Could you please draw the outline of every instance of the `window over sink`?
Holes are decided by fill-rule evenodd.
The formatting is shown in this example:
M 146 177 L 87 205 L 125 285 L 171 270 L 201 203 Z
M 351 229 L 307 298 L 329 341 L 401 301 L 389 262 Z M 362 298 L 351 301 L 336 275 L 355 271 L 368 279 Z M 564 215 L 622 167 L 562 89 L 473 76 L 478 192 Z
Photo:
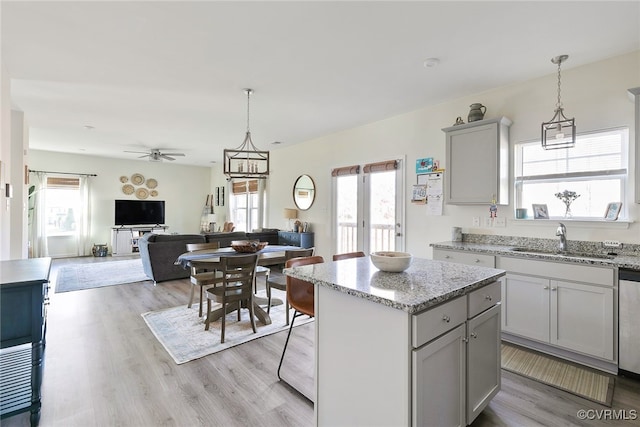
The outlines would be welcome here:
M 579 196 L 570 203 L 570 213 L 568 218 L 576 220 L 604 220 L 607 205 L 612 202 L 622 202 L 622 210 L 618 219 L 627 219 L 627 200 L 626 189 L 628 173 L 628 128 L 619 128 L 579 134 L 574 148 L 551 150 L 543 150 L 540 141 L 519 142 L 515 144 L 514 165 L 516 208 L 526 208 L 530 212 L 528 218 L 533 218 L 532 204 L 547 204 L 550 219 L 565 219 L 566 205 L 556 194 L 566 191 L 574 192 Z

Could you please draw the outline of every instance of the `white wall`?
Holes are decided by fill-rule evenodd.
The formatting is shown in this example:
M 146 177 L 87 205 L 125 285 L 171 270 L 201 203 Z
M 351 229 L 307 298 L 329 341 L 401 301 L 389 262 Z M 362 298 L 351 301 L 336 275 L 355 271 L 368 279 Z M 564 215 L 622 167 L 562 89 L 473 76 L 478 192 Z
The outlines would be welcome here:
M 166 200 L 166 223 L 169 227 L 168 233 L 199 233 L 202 210 L 212 181 L 210 168 L 178 165 L 167 162 L 152 162 L 140 160 L 125 160 L 34 150 L 29 151 L 29 168 L 35 170 L 92 174 L 98 174 L 92 180 L 92 201 L 91 212 L 92 222 L 91 226 L 93 243 L 107 243 L 111 246 L 110 232 L 114 224 L 114 199 L 128 199 L 137 200 L 135 195 L 125 195 L 122 191 L 121 175 L 129 177 L 135 173 L 140 173 L 146 178 L 155 178 L 158 182 L 158 196 L 154 200 Z
M 407 202 L 411 197 L 412 184 L 416 183 L 415 160 L 424 157 L 438 158 L 446 169 L 444 127 L 452 126 L 457 116 L 467 117 L 470 103 L 479 102 L 487 106 L 486 119 L 505 115 L 513 121 L 510 131 L 510 142 L 538 139 L 541 123 L 552 118 L 557 96 L 557 75 L 549 62 L 550 74 L 546 77 L 505 87 L 415 111 L 292 146 L 271 151 L 272 172 L 268 181 L 269 197 L 267 226 L 283 228 L 286 222 L 281 216 L 283 207 L 293 207 L 292 190 L 295 179 L 305 172 L 315 180 L 317 188 L 316 201 L 310 210 L 300 213 L 300 220 L 312 223 L 318 254 L 329 258 L 333 251 L 331 239 L 331 169 L 335 167 L 389 159 L 406 154 L 405 177 Z M 630 142 L 634 141 L 634 106 L 627 93 L 627 89 L 640 85 L 640 52 L 636 52 L 577 68 L 568 68 L 570 62 L 562 69 L 562 99 L 567 116 L 575 118 L 578 132 L 624 126 L 629 128 Z M 450 240 L 450 227 L 461 226 L 464 232 L 550 238 L 555 238 L 556 222 L 514 222 L 513 192 L 510 188 L 510 206 L 499 206 L 498 216 L 507 218 L 507 228 L 472 228 L 472 216 L 488 216 L 489 206 L 465 206 L 445 205 L 443 216 L 426 216 L 425 206 L 406 204 L 406 249 L 417 256 L 431 257 L 429 243 Z M 568 239 L 593 240 L 613 239 L 629 243 L 640 243 L 640 223 L 593 224 L 568 220 Z M 632 143 L 629 166 L 631 170 L 627 191 L 629 202 L 633 201 L 633 192 L 638 180 L 633 169 L 635 149 Z M 640 220 L 640 207 L 636 204 L 628 205 L 630 218 Z
M 0 92 L 0 174 L 0 260 L 10 259 L 10 235 L 11 237 L 10 224 L 9 199 L 6 198 L 4 185 L 10 174 L 11 140 L 11 111 L 10 88 L 10 78 L 0 63 L 0 72 L 1 76 L 0 83 L 1 87 Z
M 9 211 L 10 213 L 10 259 L 20 259 L 27 258 L 28 254 L 28 248 L 26 243 L 28 239 L 27 220 L 27 188 L 25 181 L 23 165 L 25 164 L 25 154 L 28 148 L 28 128 L 25 122 L 24 113 L 20 111 L 11 110 L 11 173 L 8 180 L 12 185 L 13 196 L 10 201 Z

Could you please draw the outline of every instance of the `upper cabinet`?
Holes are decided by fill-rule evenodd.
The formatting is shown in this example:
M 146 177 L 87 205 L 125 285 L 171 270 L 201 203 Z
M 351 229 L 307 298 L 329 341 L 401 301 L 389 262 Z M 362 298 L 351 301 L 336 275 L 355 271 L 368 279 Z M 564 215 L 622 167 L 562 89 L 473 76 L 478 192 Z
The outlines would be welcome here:
M 502 205 L 509 205 L 509 189 L 508 185 L 509 171 L 509 128 L 512 122 L 506 116 L 495 119 L 488 119 L 442 129 L 446 135 L 446 178 L 445 199 L 448 204 L 489 204 L 495 199 L 496 203 Z

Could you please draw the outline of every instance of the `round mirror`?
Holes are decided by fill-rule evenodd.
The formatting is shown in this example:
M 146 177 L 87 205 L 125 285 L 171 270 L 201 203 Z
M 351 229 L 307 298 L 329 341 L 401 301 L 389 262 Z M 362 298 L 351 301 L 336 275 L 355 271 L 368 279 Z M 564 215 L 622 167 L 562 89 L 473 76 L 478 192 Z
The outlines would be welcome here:
M 311 177 L 307 175 L 300 175 L 295 182 L 293 189 L 293 196 L 294 202 L 298 209 L 302 210 L 306 210 L 310 208 L 314 201 L 315 197 L 315 186 L 313 181 Z

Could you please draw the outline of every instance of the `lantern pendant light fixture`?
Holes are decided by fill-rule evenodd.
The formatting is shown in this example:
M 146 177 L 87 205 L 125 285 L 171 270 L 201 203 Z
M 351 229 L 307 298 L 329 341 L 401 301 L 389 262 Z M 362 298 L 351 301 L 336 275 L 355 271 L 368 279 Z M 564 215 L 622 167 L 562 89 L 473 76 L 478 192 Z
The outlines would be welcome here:
M 250 96 L 254 91 L 251 89 L 243 89 L 247 96 L 247 127 L 245 139 L 241 145 L 235 149 L 224 149 L 224 172 L 228 180 L 236 178 L 264 179 L 268 178 L 269 172 L 269 151 L 264 151 L 258 150 L 252 142 L 249 121 L 249 110 Z
M 551 62 L 558 65 L 558 92 L 555 113 L 552 119 L 548 122 L 543 122 L 541 128 L 541 141 L 543 149 L 547 150 L 556 149 L 570 148 L 575 145 L 576 137 L 576 130 L 574 118 L 568 119 L 565 117 L 561 99 L 561 63 L 568 59 L 568 55 L 560 55 L 552 59 Z

